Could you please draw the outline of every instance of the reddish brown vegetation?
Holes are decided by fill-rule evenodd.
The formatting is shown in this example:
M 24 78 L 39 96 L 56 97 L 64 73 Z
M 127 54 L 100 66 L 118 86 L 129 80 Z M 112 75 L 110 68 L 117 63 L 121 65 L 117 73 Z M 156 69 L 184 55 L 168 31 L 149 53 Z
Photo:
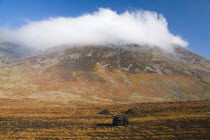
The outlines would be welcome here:
M 190 138 L 199 139 L 208 139 L 210 134 L 208 130 L 209 126 L 208 125 L 209 120 L 210 104 L 209 102 L 190 102 L 168 103 L 156 103 L 134 104 L 128 104 L 124 105 L 120 104 L 110 105 L 77 105 L 57 106 L 47 105 L 38 107 L 32 105 L 27 107 L 18 107 L 18 103 L 10 102 L 10 107 L 5 106 L 0 108 L 0 140 L 9 139 L 93 139 L 91 138 L 100 139 L 170 139 L 179 138 L 192 139 Z M 134 108 L 137 113 L 132 115 L 126 115 L 131 123 L 127 126 L 119 127 L 113 127 L 112 124 L 113 116 L 123 114 L 130 108 Z M 106 108 L 113 114 L 103 116 L 97 113 Z M 11 107 L 13 103 L 15 106 Z

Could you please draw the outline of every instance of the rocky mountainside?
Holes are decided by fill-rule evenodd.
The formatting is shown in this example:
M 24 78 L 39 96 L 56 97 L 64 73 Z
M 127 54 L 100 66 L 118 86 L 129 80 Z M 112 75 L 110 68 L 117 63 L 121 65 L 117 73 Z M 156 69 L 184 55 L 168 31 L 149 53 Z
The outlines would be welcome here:
M 0 41 L 0 65 L 4 65 L 3 64 L 11 62 L 19 57 L 29 54 L 33 51 L 32 50 L 25 47 L 23 47 L 13 43 L 2 41 Z
M 210 98 L 210 61 L 183 48 L 175 48 L 174 53 L 167 53 L 157 48 L 153 47 L 132 45 L 126 46 L 114 46 L 110 47 L 100 46 L 95 47 L 91 46 L 77 47 L 78 48 L 62 47 L 53 48 L 28 56 L 19 58 L 5 66 L 1 66 L 0 75 L 0 97 L 5 98 L 13 98 L 24 99 L 43 102 L 72 103 L 73 102 L 107 103 L 124 102 L 130 103 L 151 102 L 173 101 L 188 100 L 204 100 Z

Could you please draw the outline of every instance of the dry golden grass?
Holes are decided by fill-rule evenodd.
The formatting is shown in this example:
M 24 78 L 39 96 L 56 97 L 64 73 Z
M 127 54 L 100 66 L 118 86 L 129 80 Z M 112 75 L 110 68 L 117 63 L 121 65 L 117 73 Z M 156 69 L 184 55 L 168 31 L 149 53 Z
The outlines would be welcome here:
M 18 103 L 14 104 L 16 106 L 4 107 L 6 106 L 0 108 L 0 140 L 9 139 L 35 139 L 39 140 L 50 139 L 180 139 L 208 139 L 210 136 L 209 128 L 210 106 L 210 102 L 180 102 L 178 103 L 156 103 L 134 104 L 97 105 L 76 105 L 60 106 L 54 107 L 50 105 L 36 107 L 36 105 L 17 107 Z M 130 125 L 121 127 L 112 127 L 112 119 L 114 115 L 123 114 L 128 108 L 133 108 L 138 113 L 134 115 L 127 115 L 130 121 Z M 108 109 L 113 115 L 101 115 L 97 113 L 104 109 Z

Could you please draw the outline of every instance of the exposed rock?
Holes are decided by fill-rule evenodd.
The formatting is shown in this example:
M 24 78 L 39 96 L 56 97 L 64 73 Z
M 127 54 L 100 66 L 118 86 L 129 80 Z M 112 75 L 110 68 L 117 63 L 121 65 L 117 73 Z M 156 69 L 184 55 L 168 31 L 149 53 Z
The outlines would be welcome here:
M 127 114 L 136 114 L 136 113 L 133 109 L 129 109 L 124 113 Z
M 101 112 L 98 114 L 107 115 L 111 115 L 109 111 L 106 109 Z
M 113 120 L 113 126 L 125 126 L 129 124 L 129 121 L 127 117 L 122 115 L 117 115 L 119 116 L 115 116 Z

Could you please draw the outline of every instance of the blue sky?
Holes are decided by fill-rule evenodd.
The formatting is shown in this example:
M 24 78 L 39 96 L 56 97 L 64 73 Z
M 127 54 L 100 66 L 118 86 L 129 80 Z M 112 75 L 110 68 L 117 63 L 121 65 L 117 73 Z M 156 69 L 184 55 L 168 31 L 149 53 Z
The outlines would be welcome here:
M 168 22 L 168 27 L 171 32 L 176 35 L 180 35 L 184 39 L 188 41 L 189 43 L 188 49 L 209 59 L 210 59 L 210 0 L 0 0 L 0 27 L 18 28 L 22 25 L 24 25 L 26 20 L 42 20 L 51 17 L 63 16 L 66 17 L 76 17 L 81 15 L 85 13 L 91 13 L 95 11 L 101 7 L 105 8 L 109 8 L 120 13 L 126 10 L 133 11 L 141 9 L 145 10 L 154 11 L 160 13 L 164 15 Z

